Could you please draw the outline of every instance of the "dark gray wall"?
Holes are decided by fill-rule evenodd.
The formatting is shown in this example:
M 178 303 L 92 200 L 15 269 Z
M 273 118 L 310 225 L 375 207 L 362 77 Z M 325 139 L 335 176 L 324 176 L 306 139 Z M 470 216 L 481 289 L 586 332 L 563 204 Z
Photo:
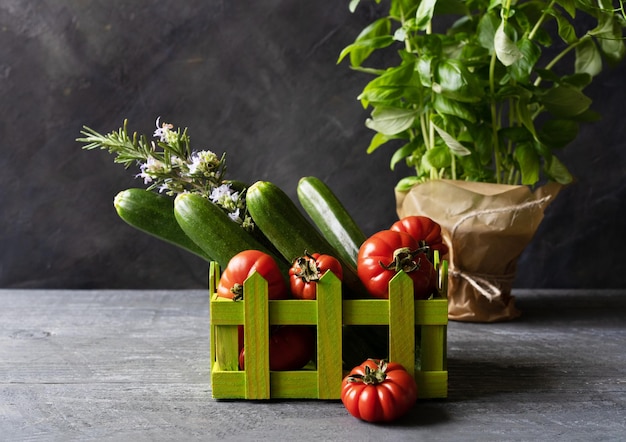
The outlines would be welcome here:
M 338 54 L 376 14 L 375 6 L 361 7 L 356 14 L 350 14 L 345 0 L 304 1 L 288 0 L 241 1 L 3 0 L 0 6 L 0 168 L 0 287 L 100 288 L 197 288 L 206 286 L 206 265 L 201 260 L 129 227 L 117 217 L 112 206 L 113 195 L 126 188 L 142 186 L 133 176 L 137 170 L 124 170 L 105 152 L 84 152 L 75 141 L 83 123 L 103 133 L 116 129 L 128 117 L 131 129 L 151 134 L 157 115 L 174 124 L 188 127 L 195 147 L 227 152 L 230 177 L 250 182 L 261 179 L 276 182 L 295 199 L 295 186 L 300 176 L 315 175 L 328 182 L 368 234 L 385 227 L 395 220 L 393 186 L 406 170 L 388 171 L 389 152 L 364 153 L 372 133 L 362 126 L 366 115 L 355 98 L 368 78 L 335 64 Z M 564 191 L 549 209 L 541 230 L 521 259 L 517 287 L 626 287 L 623 261 L 625 205 L 626 139 L 623 109 L 626 71 L 625 65 L 604 74 L 590 89 L 605 120 L 584 129 L 576 143 L 563 152 L 562 158 L 579 180 Z

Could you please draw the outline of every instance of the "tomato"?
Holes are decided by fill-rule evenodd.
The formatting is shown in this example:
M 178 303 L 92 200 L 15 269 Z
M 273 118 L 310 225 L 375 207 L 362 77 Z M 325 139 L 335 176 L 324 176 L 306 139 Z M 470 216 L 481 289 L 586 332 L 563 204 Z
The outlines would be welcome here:
M 289 277 L 291 292 L 295 298 L 311 300 L 316 299 L 316 290 L 317 282 L 329 269 L 336 275 L 338 279 L 342 280 L 343 276 L 343 270 L 339 260 L 330 255 L 316 253 L 311 254 L 305 253 L 305 255 L 296 259 L 289 271 Z
M 274 371 L 295 370 L 302 368 L 315 357 L 316 341 L 315 328 L 308 326 L 286 325 L 276 327 L 270 335 L 269 346 L 269 368 Z M 245 349 L 241 349 L 239 357 L 239 366 L 243 371 L 245 364 Z
M 243 282 L 256 271 L 268 281 L 268 295 L 269 299 L 284 299 L 288 298 L 288 290 L 286 282 L 277 264 L 273 258 L 265 253 L 257 250 L 246 250 L 235 255 L 229 262 L 226 268 L 222 273 L 217 288 L 217 296 L 236 300 L 243 299 Z M 243 326 L 239 326 L 238 334 L 239 350 L 243 349 L 244 331 Z
M 261 251 L 255 250 L 246 250 L 237 254 L 229 261 L 220 278 L 217 289 L 217 293 L 219 297 L 239 299 L 243 297 L 243 282 L 256 271 L 268 281 L 268 295 L 269 299 L 284 299 L 288 298 L 288 288 L 285 280 L 276 261 L 269 255 Z
M 423 241 L 425 244 L 433 250 L 438 250 L 441 258 L 448 253 L 448 247 L 443 241 L 441 233 L 441 226 L 430 218 L 425 216 L 407 216 L 394 223 L 390 228 L 390 230 L 404 232 L 408 233 L 416 239 L 419 243 Z
M 426 299 L 437 290 L 438 275 L 431 262 L 419 246 L 418 242 L 408 233 L 389 230 L 385 230 L 374 234 L 361 245 L 357 260 L 357 274 L 367 290 L 374 297 L 387 299 L 389 297 L 388 288 L 389 282 L 399 270 L 404 270 L 413 281 L 415 299 Z
M 370 359 L 352 369 L 348 376 L 343 379 L 342 384 L 341 399 L 348 412 L 355 417 L 370 422 L 388 422 L 396 419 L 406 414 L 414 405 L 417 399 L 417 386 L 415 381 L 402 365 L 394 362 L 376 361 Z

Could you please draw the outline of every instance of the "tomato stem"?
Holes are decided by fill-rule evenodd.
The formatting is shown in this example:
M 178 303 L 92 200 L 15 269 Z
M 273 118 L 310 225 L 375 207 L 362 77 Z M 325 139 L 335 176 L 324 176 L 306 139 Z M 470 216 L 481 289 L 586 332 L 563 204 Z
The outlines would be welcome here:
M 386 377 L 387 363 L 383 360 L 379 360 L 376 364 L 376 368 L 373 369 L 368 366 L 365 366 L 364 375 L 355 374 L 348 377 L 348 382 L 362 382 L 366 384 L 373 385 L 379 384 L 385 381 Z
M 421 257 L 415 260 L 415 258 L 418 254 L 427 252 L 429 248 L 428 246 L 420 246 L 417 250 L 412 250 L 408 247 L 404 247 L 394 250 L 393 257 L 393 261 L 388 264 L 384 264 L 382 261 L 378 261 L 380 265 L 387 270 L 392 270 L 396 272 L 403 271 L 408 273 L 416 270 L 420 268 Z
M 232 299 L 234 301 L 238 301 L 243 300 L 244 296 L 243 287 L 243 285 L 236 282 L 230 290 L 234 295 Z
M 305 251 L 305 255 L 301 256 L 296 259 L 296 263 L 300 270 L 295 276 L 299 277 L 305 282 L 318 281 L 321 277 L 320 271 L 318 267 L 315 259 L 312 255 Z

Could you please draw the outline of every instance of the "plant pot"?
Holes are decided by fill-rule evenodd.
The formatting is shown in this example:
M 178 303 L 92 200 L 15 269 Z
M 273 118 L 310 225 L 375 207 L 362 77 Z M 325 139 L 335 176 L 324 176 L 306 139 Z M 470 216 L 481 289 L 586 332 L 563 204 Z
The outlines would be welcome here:
M 562 186 L 552 182 L 538 188 L 534 192 L 527 186 L 508 185 L 450 180 L 434 180 L 415 185 L 407 192 L 396 191 L 397 213 L 400 218 L 411 215 L 420 215 L 429 217 L 441 225 L 444 239 L 449 248 L 448 318 L 452 320 L 471 322 L 494 322 L 511 320 L 519 316 L 521 312 L 515 307 L 514 298 L 511 294 L 512 284 L 515 277 L 518 258 L 533 237 L 543 217 L 544 211 L 550 202 L 556 197 Z

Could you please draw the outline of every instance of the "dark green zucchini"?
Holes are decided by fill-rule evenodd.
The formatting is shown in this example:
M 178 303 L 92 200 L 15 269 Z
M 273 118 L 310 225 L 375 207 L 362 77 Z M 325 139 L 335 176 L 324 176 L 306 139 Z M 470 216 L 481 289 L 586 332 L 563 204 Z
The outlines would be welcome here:
M 302 177 L 298 183 L 297 192 L 298 198 L 302 206 L 322 234 L 342 258 L 356 268 L 359 249 L 361 245 L 366 239 L 365 235 L 337 197 L 326 183 L 315 177 Z
M 272 243 L 285 259 L 291 262 L 306 252 L 334 255 L 341 263 L 344 270 L 343 284 L 351 291 L 351 297 L 364 292 L 363 286 L 357 275 L 355 267 L 342 258 L 333 247 L 304 215 L 286 193 L 275 184 L 265 181 L 258 181 L 248 188 L 246 196 L 247 209 L 255 224 Z
M 282 257 L 278 257 L 235 222 L 219 207 L 200 195 L 185 193 L 177 196 L 174 202 L 174 214 L 178 223 L 182 229 L 205 253 L 209 255 L 224 269 L 232 257 L 241 251 L 254 249 L 263 251 L 275 259 L 283 271 L 288 271 L 288 264 Z
M 172 199 L 144 189 L 136 188 L 132 188 L 119 192 L 114 199 L 114 206 L 120 218 L 133 227 L 158 238 L 164 241 L 182 248 L 199 256 L 208 261 L 212 260 L 211 256 L 204 251 L 188 237 L 179 225 L 174 215 L 174 203 Z

